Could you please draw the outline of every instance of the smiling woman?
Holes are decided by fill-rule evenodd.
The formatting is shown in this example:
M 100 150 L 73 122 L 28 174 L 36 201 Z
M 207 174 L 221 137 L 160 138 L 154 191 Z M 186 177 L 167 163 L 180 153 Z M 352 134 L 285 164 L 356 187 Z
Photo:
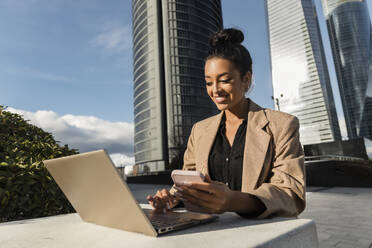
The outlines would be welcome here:
M 305 195 L 304 160 L 303 151 L 299 141 L 299 123 L 297 118 L 285 113 L 262 108 L 244 95 L 251 85 L 252 71 L 252 62 L 249 52 L 240 44 L 244 39 L 243 33 L 235 29 L 225 29 L 213 34 L 210 43 L 210 51 L 205 63 L 206 91 L 221 113 L 195 124 L 192 130 L 184 157 L 184 170 L 196 170 L 205 174 L 205 181 L 201 183 L 191 183 L 175 186 L 169 191 L 165 189 L 158 191 L 155 196 L 148 196 L 149 202 L 157 209 L 166 211 L 177 205 L 181 201 L 195 205 L 204 212 L 211 213 L 235 212 L 245 217 L 252 217 L 265 218 L 275 216 L 296 216 L 305 209 Z
M 169 191 L 165 189 L 158 191 L 155 196 L 148 196 L 149 202 L 157 209 L 165 211 L 177 205 L 180 201 L 192 203 L 207 213 L 222 213 L 228 211 L 235 212 L 245 217 L 295 216 L 302 212 L 305 207 L 304 158 L 302 148 L 299 141 L 299 126 L 297 118 L 288 114 L 262 108 L 249 99 L 245 98 L 245 93 L 251 85 L 252 71 L 252 61 L 247 49 L 240 44 L 244 38 L 243 33 L 235 29 L 224 29 L 214 34 L 210 42 L 211 48 L 205 64 L 206 89 L 210 97 L 222 113 L 195 124 L 192 130 L 184 157 L 184 170 L 197 170 L 205 174 L 205 181 L 201 183 L 191 183 L 175 186 Z

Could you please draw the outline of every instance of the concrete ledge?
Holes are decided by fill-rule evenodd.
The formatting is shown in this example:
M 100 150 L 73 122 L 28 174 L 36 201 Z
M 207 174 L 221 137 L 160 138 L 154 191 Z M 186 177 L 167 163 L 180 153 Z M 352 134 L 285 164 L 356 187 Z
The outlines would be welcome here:
M 155 238 L 139 234 L 122 231 L 84 222 L 80 218 L 77 214 L 72 214 L 20 221 L 4 223 L 0 224 L 0 234 L 1 246 L 9 248 L 22 247 L 36 248 L 63 247 L 88 247 L 92 248 L 99 247 L 160 247 L 164 248 L 171 247 L 276 247 L 318 247 L 318 243 L 315 224 L 312 220 L 304 219 L 282 218 L 278 218 L 267 220 L 250 220 L 244 219 L 232 213 L 226 213 L 221 215 L 219 220 L 215 222 L 171 233 Z

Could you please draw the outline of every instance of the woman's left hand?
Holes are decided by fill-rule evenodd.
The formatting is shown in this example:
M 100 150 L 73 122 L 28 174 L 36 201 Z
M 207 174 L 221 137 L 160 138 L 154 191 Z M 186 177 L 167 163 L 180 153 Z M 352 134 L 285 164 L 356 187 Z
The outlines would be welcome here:
M 191 203 L 200 207 L 204 210 L 209 213 L 218 214 L 223 213 L 227 211 L 231 211 L 231 202 L 233 191 L 231 190 L 223 183 L 215 181 L 212 181 L 208 175 L 205 176 L 205 182 L 199 183 L 195 182 L 191 183 L 186 183 L 181 186 L 175 186 L 176 190 L 175 195 L 179 196 L 182 201 Z

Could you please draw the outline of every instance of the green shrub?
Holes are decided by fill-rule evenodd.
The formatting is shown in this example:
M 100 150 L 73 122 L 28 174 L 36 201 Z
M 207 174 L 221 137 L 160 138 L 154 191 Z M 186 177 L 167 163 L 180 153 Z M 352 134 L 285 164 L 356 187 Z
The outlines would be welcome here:
M 66 156 L 79 153 L 74 149 L 69 149 L 67 145 L 61 146 L 54 139 L 52 135 L 35 126 L 30 124 L 20 115 L 6 111 L 2 105 L 0 105 L 0 222 L 53 215 L 57 214 L 73 212 L 73 208 L 47 171 L 42 162 L 43 160 Z

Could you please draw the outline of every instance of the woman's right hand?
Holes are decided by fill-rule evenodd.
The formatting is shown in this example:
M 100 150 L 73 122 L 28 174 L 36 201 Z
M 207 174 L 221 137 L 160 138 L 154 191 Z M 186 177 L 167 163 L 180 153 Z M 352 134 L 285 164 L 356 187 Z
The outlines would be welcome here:
M 154 196 L 149 195 L 148 194 L 147 199 L 152 207 L 156 210 L 165 213 L 169 210 L 176 206 L 179 202 L 179 200 L 166 189 L 161 189 L 163 190 L 158 190 Z

